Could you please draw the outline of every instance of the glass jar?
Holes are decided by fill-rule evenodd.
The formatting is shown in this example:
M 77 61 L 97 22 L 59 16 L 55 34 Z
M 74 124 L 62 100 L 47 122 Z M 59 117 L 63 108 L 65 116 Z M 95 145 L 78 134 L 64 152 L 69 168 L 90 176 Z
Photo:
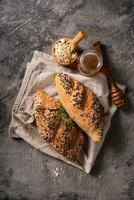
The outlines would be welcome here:
M 103 65 L 103 59 L 101 54 L 97 51 L 93 49 L 89 49 L 91 50 L 84 51 L 81 55 L 80 57 L 80 61 L 78 67 L 78 68 L 81 74 L 83 74 L 85 76 L 93 76 L 97 74 L 101 69 Z

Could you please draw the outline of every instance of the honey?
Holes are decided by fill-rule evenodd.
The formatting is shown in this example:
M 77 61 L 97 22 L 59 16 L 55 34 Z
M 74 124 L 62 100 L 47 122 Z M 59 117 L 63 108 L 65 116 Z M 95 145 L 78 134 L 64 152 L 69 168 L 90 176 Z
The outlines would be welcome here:
M 86 51 L 81 55 L 80 60 L 79 69 L 81 73 L 87 76 L 91 76 L 96 74 L 100 69 L 102 66 L 103 62 L 102 57 L 99 53 L 94 50 L 88 50 L 90 51 Z

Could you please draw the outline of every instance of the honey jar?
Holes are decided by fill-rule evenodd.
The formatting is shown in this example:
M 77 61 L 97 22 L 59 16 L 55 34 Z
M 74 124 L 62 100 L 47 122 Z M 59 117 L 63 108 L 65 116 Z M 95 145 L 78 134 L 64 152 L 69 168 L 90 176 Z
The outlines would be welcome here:
M 103 64 L 103 59 L 101 54 L 97 51 L 93 49 L 85 51 L 81 54 L 79 62 L 78 69 L 80 72 L 82 74 L 86 76 L 93 76 L 98 73 L 101 69 Z

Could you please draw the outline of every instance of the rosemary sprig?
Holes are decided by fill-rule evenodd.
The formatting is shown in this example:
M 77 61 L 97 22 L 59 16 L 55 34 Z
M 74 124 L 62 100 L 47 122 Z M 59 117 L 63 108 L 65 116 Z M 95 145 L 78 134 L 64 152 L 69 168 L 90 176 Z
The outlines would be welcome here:
M 74 126 L 74 121 L 71 119 L 67 120 L 65 120 L 64 123 L 66 126 Z
M 74 126 L 74 121 L 70 118 L 71 119 L 67 119 L 68 115 L 68 114 L 64 108 L 63 106 L 59 106 L 58 108 L 54 109 L 48 109 L 51 111 L 57 111 L 59 113 L 61 122 L 66 126 Z

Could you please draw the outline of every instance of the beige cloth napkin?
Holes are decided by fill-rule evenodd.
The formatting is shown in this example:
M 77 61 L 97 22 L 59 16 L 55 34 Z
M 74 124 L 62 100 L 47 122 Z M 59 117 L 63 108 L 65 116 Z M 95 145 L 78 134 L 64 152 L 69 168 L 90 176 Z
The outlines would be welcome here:
M 18 95 L 12 110 L 12 118 L 11 123 L 9 129 L 9 136 L 16 138 L 21 138 L 30 144 L 35 148 L 53 157 L 63 160 L 63 161 L 83 170 L 88 173 L 89 173 L 98 154 L 105 138 L 107 132 L 110 126 L 111 119 L 116 110 L 116 106 L 109 107 L 108 98 L 109 91 L 108 89 L 106 77 L 102 74 L 99 74 L 93 77 L 86 77 L 79 74 L 78 71 L 75 71 L 68 68 L 65 68 L 55 63 L 50 55 L 37 51 L 35 51 L 31 63 L 27 64 L 25 75 Z M 72 77 L 82 82 L 96 94 L 104 108 L 105 112 L 105 120 L 104 137 L 102 143 L 96 143 L 89 139 L 89 142 L 87 152 L 82 151 L 81 154 L 76 162 L 71 162 L 66 159 L 58 153 L 48 144 L 41 138 L 38 136 L 36 127 L 35 127 L 33 122 L 34 120 L 32 113 L 33 113 L 33 101 L 34 95 L 37 89 L 40 88 L 44 89 L 48 93 L 56 98 L 58 98 L 54 81 L 54 78 L 57 72 L 63 72 L 68 74 Z M 123 89 L 124 91 L 124 86 L 119 85 Z

